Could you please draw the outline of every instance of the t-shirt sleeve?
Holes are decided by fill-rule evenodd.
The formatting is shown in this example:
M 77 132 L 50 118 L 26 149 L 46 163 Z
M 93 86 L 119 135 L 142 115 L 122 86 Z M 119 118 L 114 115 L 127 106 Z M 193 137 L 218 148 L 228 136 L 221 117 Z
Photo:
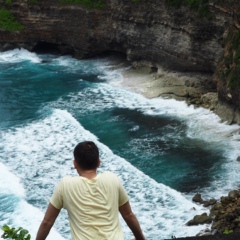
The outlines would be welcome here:
M 56 187 L 55 188 L 53 194 L 50 199 L 50 202 L 55 208 L 60 209 L 63 207 L 63 196 L 62 192 L 63 188 L 62 190 L 63 185 L 63 181 L 60 181 Z
M 127 193 L 120 180 L 119 181 L 119 207 L 123 205 L 127 202 L 129 201 L 129 195 L 128 197 Z

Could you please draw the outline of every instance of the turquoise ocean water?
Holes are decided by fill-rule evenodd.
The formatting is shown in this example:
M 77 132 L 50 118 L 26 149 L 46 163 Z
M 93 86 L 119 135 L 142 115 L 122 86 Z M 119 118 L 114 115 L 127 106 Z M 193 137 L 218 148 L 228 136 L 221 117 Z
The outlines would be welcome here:
M 235 125 L 229 126 L 221 122 L 219 118 L 208 110 L 200 108 L 196 109 L 176 100 L 149 99 L 120 87 L 116 82 L 122 79 L 121 73 L 127 66 L 124 62 L 109 57 L 83 60 L 76 60 L 69 56 L 62 56 L 31 53 L 23 49 L 0 53 L 0 225 L 6 224 L 23 227 L 29 230 L 34 240 L 39 225 L 55 185 L 64 175 L 76 175 L 72 162 L 72 150 L 79 141 L 94 140 L 100 149 L 102 164 L 99 171 L 109 170 L 115 172 L 121 179 L 131 199 L 132 208 L 139 220 L 147 238 L 151 240 L 160 240 L 166 238 L 192 236 L 209 226 L 186 227 L 185 223 L 197 214 L 203 213 L 206 209 L 193 203 L 191 200 L 195 193 L 200 192 L 205 199 L 217 198 L 240 186 L 240 164 L 235 160 L 240 154 L 240 137 L 237 131 L 240 127 Z M 52 240 L 71 239 L 66 211 L 62 211 L 48 239 Z M 121 218 L 126 240 L 130 240 L 132 235 Z

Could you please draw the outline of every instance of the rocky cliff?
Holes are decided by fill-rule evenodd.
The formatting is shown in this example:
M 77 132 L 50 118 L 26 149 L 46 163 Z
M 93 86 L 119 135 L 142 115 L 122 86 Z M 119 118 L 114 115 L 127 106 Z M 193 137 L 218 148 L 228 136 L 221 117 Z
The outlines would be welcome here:
M 6 31 L 0 28 L 0 50 L 8 50 L 17 46 L 26 48 L 32 51 L 36 51 L 44 48 L 59 51 L 64 54 L 71 54 L 78 58 L 88 57 L 108 51 L 114 51 L 124 53 L 128 60 L 138 65 L 146 65 L 156 69 L 165 68 L 176 71 L 191 72 L 206 72 L 212 74 L 224 70 L 223 63 L 219 62 L 226 53 L 227 44 L 223 41 L 229 28 L 239 29 L 238 15 L 236 13 L 236 6 L 232 3 L 237 1 L 229 0 L 227 4 L 223 1 L 209 0 L 208 5 L 209 17 L 202 16 L 196 11 L 183 4 L 177 7 L 167 4 L 167 0 L 142 0 L 138 1 L 122 0 L 106 0 L 105 6 L 100 9 L 87 9 L 78 4 L 60 4 L 58 0 L 41 0 L 34 2 L 27 0 L 16 0 L 7 5 L 5 0 L 0 2 L 0 8 L 7 8 L 24 27 L 22 31 Z M 218 77 L 222 74 L 215 74 L 215 82 L 218 88 L 222 100 L 234 106 L 234 110 L 239 109 L 238 99 L 239 95 L 236 89 L 228 89 L 227 81 Z M 233 118 L 232 122 L 239 121 Z M 228 100 L 231 95 L 231 101 Z
M 143 61 L 155 66 L 162 65 L 176 69 L 188 71 L 214 71 L 217 62 L 223 51 L 223 35 L 226 27 L 230 21 L 229 14 L 217 11 L 214 14 L 214 18 L 210 21 L 206 18 L 200 17 L 195 11 L 191 11 L 186 5 L 179 8 L 166 4 L 164 0 L 152 0 L 136 2 L 132 2 L 128 0 L 108 0 L 106 5 L 103 9 L 87 10 L 79 5 L 67 5 L 59 4 L 57 0 L 41 0 L 36 4 L 30 3 L 26 0 L 23 1 L 17 0 L 8 6 L 14 14 L 14 15 L 24 26 L 24 30 L 17 32 L 11 32 L 1 31 L 0 42 L 23 43 L 27 43 L 31 50 L 39 43 L 44 42 L 56 44 L 63 50 L 69 51 L 78 57 L 83 57 L 90 56 L 97 53 L 111 50 L 125 53 L 130 61 Z

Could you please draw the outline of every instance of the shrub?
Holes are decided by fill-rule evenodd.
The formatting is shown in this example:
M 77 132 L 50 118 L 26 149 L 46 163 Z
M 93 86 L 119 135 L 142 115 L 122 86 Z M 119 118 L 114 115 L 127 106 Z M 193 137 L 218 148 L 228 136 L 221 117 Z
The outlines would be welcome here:
M 22 30 L 24 28 L 23 25 L 16 21 L 13 15 L 10 11 L 5 8 L 1 8 L 0 11 L 0 28 L 5 29 L 3 30 L 9 31 Z
M 12 0 L 6 0 L 6 4 L 10 5 L 12 2 Z
M 233 230 L 229 230 L 227 229 L 222 233 L 224 234 L 228 234 L 233 233 Z
M 105 4 L 105 1 L 103 0 L 59 0 L 60 3 L 67 4 L 81 4 L 85 7 L 90 9 L 93 8 L 103 8 Z
M 28 2 L 33 3 L 38 3 L 40 1 L 38 0 L 28 0 Z
M 182 5 L 184 5 L 188 6 L 195 11 L 199 13 L 200 16 L 204 17 L 211 18 L 210 11 L 209 13 L 208 4 L 209 0 L 165 0 L 167 4 L 174 6 L 178 8 Z
M 27 230 L 22 228 L 22 227 L 17 228 L 19 229 L 11 228 L 7 225 L 4 225 L 2 228 L 2 229 L 4 232 L 1 237 L 1 238 L 5 239 L 9 239 L 24 240 L 30 240 L 31 238 L 31 236 Z

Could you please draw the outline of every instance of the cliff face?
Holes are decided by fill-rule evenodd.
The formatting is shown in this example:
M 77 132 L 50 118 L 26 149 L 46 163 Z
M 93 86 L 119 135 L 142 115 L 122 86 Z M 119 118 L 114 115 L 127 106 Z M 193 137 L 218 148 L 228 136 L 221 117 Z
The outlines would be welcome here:
M 217 5 L 210 1 L 209 9 L 212 17 L 210 19 L 199 16 L 199 14 L 186 6 L 182 6 L 177 8 L 166 4 L 166 0 L 142 0 L 138 2 L 133 2 L 129 0 L 106 0 L 107 4 L 103 9 L 96 9 L 88 10 L 79 5 L 65 5 L 61 4 L 56 0 L 40 0 L 34 4 L 26 0 L 15 0 L 12 4 L 5 6 L 2 0 L 0 3 L 0 8 L 6 7 L 13 13 L 17 20 L 25 26 L 23 31 L 8 32 L 0 29 L 0 50 L 5 50 L 21 46 L 31 50 L 36 50 L 44 46 L 47 42 L 49 47 L 54 47 L 64 53 L 72 54 L 78 58 L 87 57 L 107 51 L 115 51 L 125 53 L 128 60 L 153 67 L 165 67 L 179 71 L 208 72 L 213 73 L 221 56 L 224 54 L 224 43 L 223 39 L 226 31 L 230 26 L 238 27 L 237 17 L 233 16 L 235 6 L 233 4 Z M 215 82 L 219 87 L 219 91 L 223 93 L 222 97 L 224 100 L 228 93 L 222 90 L 227 86 L 221 83 L 219 78 L 215 76 Z
M 111 20 L 114 24 L 115 30 L 115 34 L 113 41 L 119 43 L 124 47 L 129 59 L 133 61 L 147 61 L 151 63 L 166 66 L 175 70 L 192 71 L 214 71 L 217 60 L 222 53 L 222 38 L 225 27 L 225 22 L 227 18 L 226 14 L 221 15 L 217 13 L 215 14 L 216 18 L 210 21 L 201 17 L 194 11 L 190 11 L 188 7 L 183 7 L 177 8 L 167 5 L 164 0 L 160 1 L 153 0 L 129 4 L 129 1 L 120 0 L 116 1 L 111 3 Z
M 27 43 L 28 48 L 32 49 L 41 41 L 58 44 L 62 51 L 70 52 L 79 57 L 86 57 L 101 52 L 111 50 L 122 52 L 126 54 L 129 60 L 136 61 L 145 61 L 152 65 L 164 65 L 178 70 L 195 71 L 214 71 L 217 61 L 221 55 L 223 50 L 222 41 L 224 30 L 230 19 L 227 13 L 216 11 L 214 17 L 211 21 L 201 17 L 196 13 L 187 7 L 176 8 L 165 4 L 165 0 L 154 0 L 142 1 L 135 3 L 128 0 L 108 0 L 106 8 L 99 10 L 87 10 L 78 5 L 60 5 L 57 0 L 42 0 L 37 4 L 30 3 L 26 0 L 16 0 L 8 8 L 13 12 L 15 17 L 25 26 L 24 30 L 19 32 L 11 32 L 1 31 L 0 38 L 0 43 Z M 0 3 L 0 8 L 4 5 Z
M 63 53 L 65 52 L 74 53 L 76 56 L 83 55 L 88 52 L 89 42 L 88 32 L 89 14 L 86 10 L 77 6 L 66 6 L 57 4 L 58 1 L 44 0 L 37 4 L 30 3 L 26 0 L 18 0 L 8 6 L 11 11 L 19 22 L 23 24 L 25 30 L 11 32 L 0 30 L 0 42 L 2 45 L 3 50 L 10 48 L 17 45 L 25 47 L 30 50 L 33 50 L 40 43 L 45 42 L 55 44 Z M 4 4 L 0 4 L 1 8 Z
M 240 110 L 240 50 L 240 2 L 234 1 L 230 7 L 227 3 L 221 7 L 226 11 L 231 11 L 232 17 L 232 23 L 226 32 L 224 39 L 224 52 L 217 65 L 217 69 L 216 70 L 213 78 L 216 83 L 218 92 L 219 99 L 223 100 L 224 102 L 228 103 L 233 107 L 235 112 L 239 114 Z

